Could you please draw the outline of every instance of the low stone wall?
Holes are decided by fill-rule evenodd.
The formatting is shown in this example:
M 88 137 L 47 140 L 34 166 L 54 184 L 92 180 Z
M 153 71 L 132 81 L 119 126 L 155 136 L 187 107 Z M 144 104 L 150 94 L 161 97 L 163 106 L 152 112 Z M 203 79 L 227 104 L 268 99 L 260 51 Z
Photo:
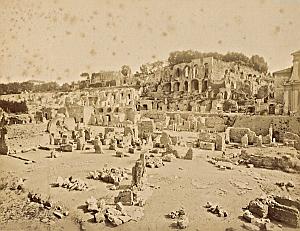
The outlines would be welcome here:
M 270 203 L 268 210 L 268 217 L 271 219 L 279 221 L 291 226 L 295 228 L 300 227 L 300 204 L 298 201 L 294 201 L 287 198 L 277 197 L 275 197 L 275 202 Z
M 268 152 L 262 150 L 261 152 L 253 153 L 249 153 L 245 151 L 241 154 L 240 158 L 247 162 L 248 163 L 252 164 L 256 167 L 270 169 L 275 169 L 284 171 L 288 172 L 293 171 L 300 172 L 300 160 L 296 157 L 289 155 L 280 155 L 280 153 L 277 153 L 277 156 L 268 154 Z

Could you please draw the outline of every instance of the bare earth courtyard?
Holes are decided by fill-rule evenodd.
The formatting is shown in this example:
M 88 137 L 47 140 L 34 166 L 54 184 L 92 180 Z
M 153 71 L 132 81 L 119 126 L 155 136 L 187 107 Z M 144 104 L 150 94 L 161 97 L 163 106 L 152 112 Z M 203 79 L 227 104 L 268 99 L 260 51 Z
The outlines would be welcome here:
M 288 173 L 277 170 L 270 170 L 258 168 L 246 168 L 246 166 L 234 166 L 232 170 L 222 170 L 207 162 L 207 155 L 211 157 L 220 156 L 222 152 L 198 150 L 194 152 L 194 160 L 187 160 L 177 159 L 159 168 L 147 168 L 148 183 L 160 187 L 155 189 L 144 207 L 144 217 L 138 222 L 133 221 L 114 228 L 116 230 L 167 230 L 171 228 L 173 221 L 165 217 L 170 211 L 182 207 L 186 209 L 190 222 L 188 230 L 224 230 L 231 227 L 241 231 L 243 207 L 246 207 L 250 200 L 271 193 L 286 195 L 299 198 L 300 192 L 299 186 L 289 191 L 276 185 L 277 182 L 300 182 L 300 174 Z M 79 208 L 85 204 L 86 199 L 92 196 L 96 198 L 110 198 L 118 193 L 108 189 L 108 184 L 90 179 L 86 179 L 90 171 L 100 169 L 106 166 L 131 168 L 139 157 L 138 153 L 129 155 L 129 157 L 120 158 L 116 157 L 114 152 L 104 146 L 104 154 L 97 154 L 87 151 L 75 151 L 71 153 L 62 153 L 61 157 L 54 159 L 49 159 L 49 151 L 38 150 L 33 152 L 23 153 L 21 156 L 37 163 L 25 164 L 23 160 L 18 160 L 8 156 L 1 156 L 1 176 L 8 176 L 12 175 L 26 179 L 25 184 L 26 190 L 49 195 L 55 201 L 62 203 L 70 212 L 69 216 L 61 220 L 53 218 L 52 222 L 42 223 L 39 217 L 29 220 L 23 219 L 17 215 L 19 211 L 13 211 L 14 207 L 21 209 L 21 204 L 28 199 L 8 190 L 1 190 L 1 202 L 0 206 L 1 220 L 9 217 L 6 223 L 1 225 L 1 230 L 80 230 L 81 225 L 76 221 L 81 218 L 86 221 L 84 225 L 87 230 L 111 230 L 111 226 L 103 224 L 94 224 L 93 216 Z M 92 189 L 87 191 L 69 191 L 64 188 L 53 188 L 49 185 L 56 180 L 57 176 L 72 177 L 83 179 Z M 208 201 L 220 205 L 228 212 L 229 216 L 225 218 L 219 217 L 207 212 L 205 206 Z M 295 230 L 295 229 L 284 226 L 284 230 Z
M 300 231 L 300 0 L 83 0 L 0 0 L 0 231 L 166 231 L 179 230 L 202 231 Z

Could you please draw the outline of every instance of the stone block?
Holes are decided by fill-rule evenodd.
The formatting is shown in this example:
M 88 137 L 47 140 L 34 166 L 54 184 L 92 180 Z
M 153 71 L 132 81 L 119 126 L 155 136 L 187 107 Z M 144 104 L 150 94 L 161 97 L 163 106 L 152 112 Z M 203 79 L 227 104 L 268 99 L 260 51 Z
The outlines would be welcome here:
M 265 204 L 258 200 L 253 200 L 249 202 L 248 210 L 252 213 L 257 215 L 261 218 L 265 218 L 267 216 L 268 212 L 268 205 Z
M 97 223 L 101 223 L 105 221 L 105 217 L 103 213 L 101 212 L 97 212 L 99 213 L 95 213 L 94 216 L 94 222 Z
M 296 208 L 283 205 L 276 202 L 271 202 L 268 209 L 269 210 L 268 217 L 271 219 L 282 222 L 293 227 L 298 228 L 300 227 L 300 217 L 299 210 Z
M 190 147 L 186 154 L 184 158 L 184 159 L 191 160 L 193 159 L 193 149 L 191 148 Z
M 133 192 L 130 190 L 122 190 L 124 191 L 120 191 L 118 196 L 116 196 L 114 200 L 115 200 L 115 203 L 121 202 L 124 205 L 133 205 Z

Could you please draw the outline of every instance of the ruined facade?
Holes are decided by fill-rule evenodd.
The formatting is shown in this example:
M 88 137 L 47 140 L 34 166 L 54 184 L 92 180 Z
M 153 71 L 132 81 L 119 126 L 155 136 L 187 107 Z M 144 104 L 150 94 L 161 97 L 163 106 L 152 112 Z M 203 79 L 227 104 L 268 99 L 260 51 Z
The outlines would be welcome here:
M 284 84 L 284 112 L 290 114 L 295 114 L 299 115 L 300 113 L 300 51 L 299 51 L 292 53 L 293 59 L 293 65 L 291 74 L 289 79 L 287 83 Z

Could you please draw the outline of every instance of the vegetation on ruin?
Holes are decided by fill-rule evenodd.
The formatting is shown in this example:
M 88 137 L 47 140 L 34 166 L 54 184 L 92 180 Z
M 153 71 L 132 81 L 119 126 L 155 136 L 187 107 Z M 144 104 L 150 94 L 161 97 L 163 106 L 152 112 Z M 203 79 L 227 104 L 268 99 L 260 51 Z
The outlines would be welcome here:
M 28 108 L 25 101 L 19 102 L 3 100 L 0 100 L 0 108 L 2 108 L 5 112 L 10 113 L 17 113 L 15 114 L 24 113 L 28 113 Z
M 170 53 L 168 58 L 168 62 L 169 62 L 171 66 L 181 63 L 188 63 L 192 61 L 194 59 L 202 59 L 206 57 L 213 57 L 213 58 L 227 62 L 233 62 L 250 67 L 257 71 L 265 73 L 269 72 L 268 71 L 268 65 L 264 58 L 258 55 L 254 55 L 250 57 L 250 58 L 243 54 L 244 53 L 234 52 L 228 52 L 228 53 L 224 55 L 216 52 L 206 52 L 208 53 L 191 50 L 187 50 L 183 51 L 175 51 Z
M 34 83 L 30 81 L 25 81 L 27 82 L 15 82 L 4 84 L 0 84 L 0 93 L 1 95 L 14 94 L 19 94 L 23 92 L 44 92 L 63 91 L 71 91 L 74 83 L 71 84 L 65 83 L 61 86 L 56 82 L 47 82 L 39 84 L 34 84 Z

